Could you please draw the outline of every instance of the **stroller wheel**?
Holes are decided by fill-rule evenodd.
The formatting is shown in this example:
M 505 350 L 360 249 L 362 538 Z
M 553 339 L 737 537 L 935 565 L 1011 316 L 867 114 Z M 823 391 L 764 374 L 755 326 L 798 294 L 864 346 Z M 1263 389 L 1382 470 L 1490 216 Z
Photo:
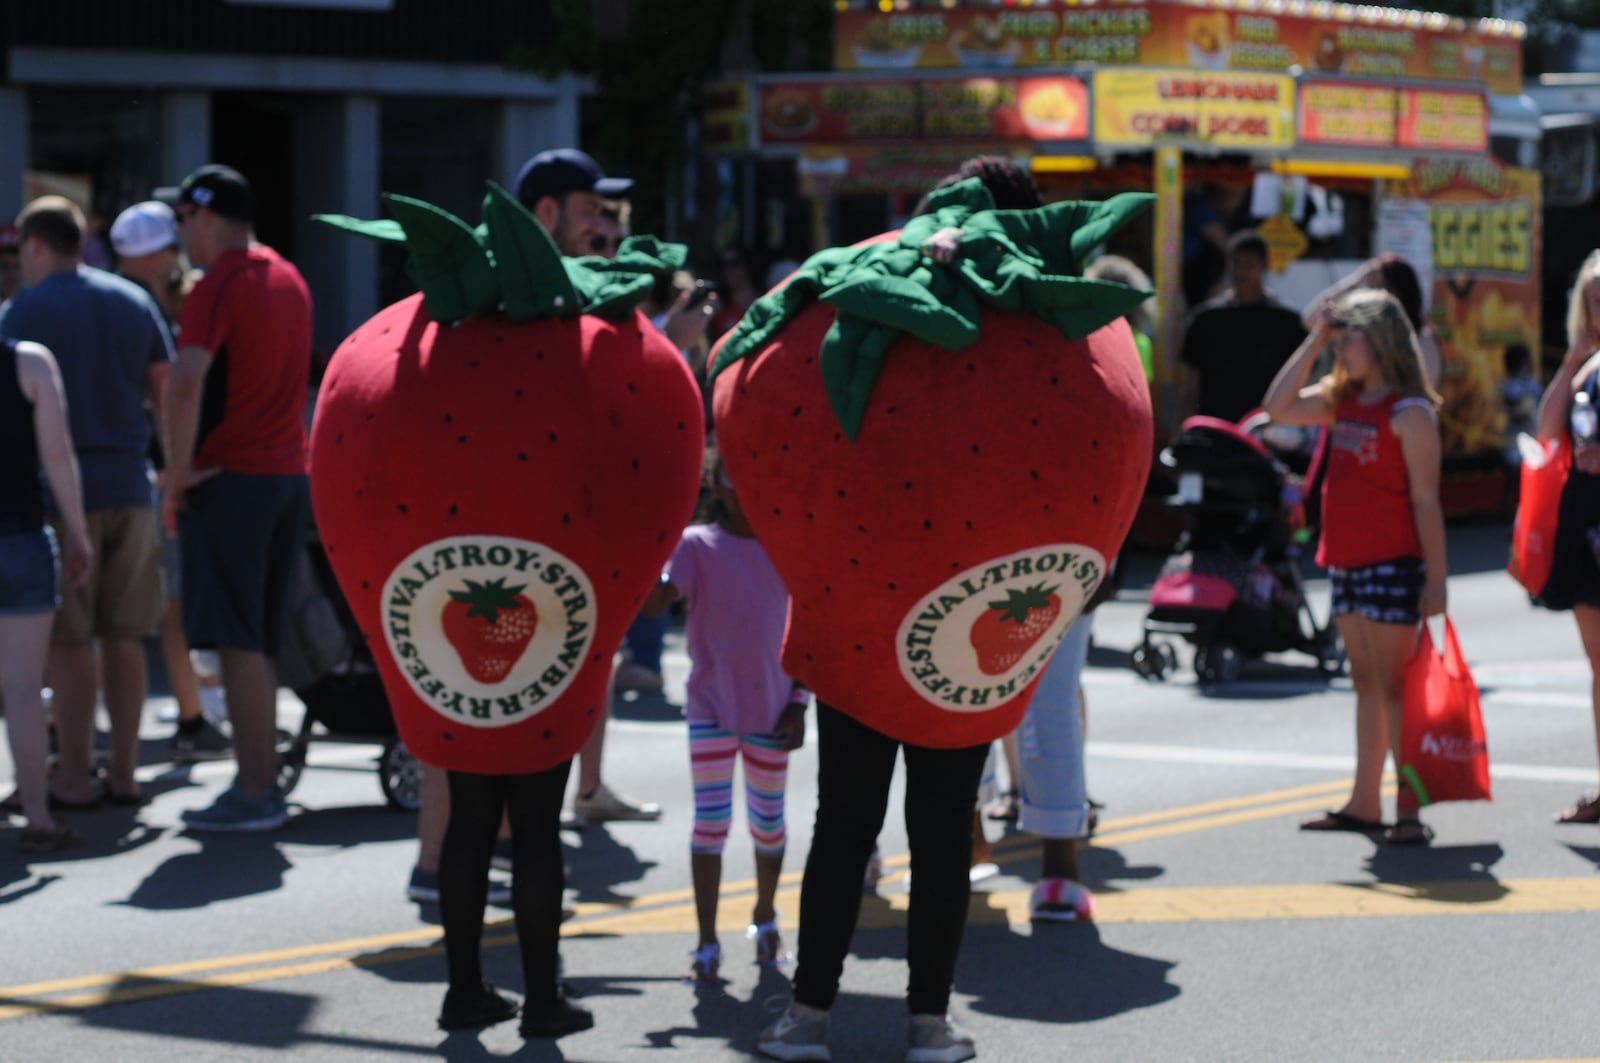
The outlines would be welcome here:
M 1332 677 L 1344 674 L 1347 658 L 1343 642 L 1338 630 L 1331 625 L 1320 634 L 1317 644 L 1316 651 L 1319 669 L 1326 675 Z
M 1198 648 L 1195 658 L 1195 670 L 1198 678 L 1205 683 L 1230 683 L 1238 680 L 1242 672 L 1243 658 L 1237 647 L 1231 643 L 1223 641 Z
M 278 766 L 276 783 L 281 792 L 286 795 L 294 790 L 301 778 L 306 762 L 308 744 L 304 739 L 280 728 L 277 733 Z
M 380 756 L 378 766 L 380 786 L 385 797 L 391 806 L 406 811 L 415 811 L 420 808 L 421 794 L 422 766 L 409 752 L 403 743 L 397 737 L 386 744 Z
M 1164 680 L 1164 667 L 1162 655 L 1154 645 L 1146 643 L 1135 647 L 1131 654 L 1131 665 L 1136 674 L 1147 680 Z
M 1156 649 L 1159 655 L 1161 663 L 1160 672 L 1175 671 L 1178 666 L 1177 654 L 1173 644 L 1169 642 L 1156 643 Z

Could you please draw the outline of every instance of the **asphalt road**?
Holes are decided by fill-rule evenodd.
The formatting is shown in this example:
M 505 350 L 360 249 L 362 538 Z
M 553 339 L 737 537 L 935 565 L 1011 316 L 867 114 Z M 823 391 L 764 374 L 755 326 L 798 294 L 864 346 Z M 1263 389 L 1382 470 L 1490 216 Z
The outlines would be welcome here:
M 1140 680 L 1128 668 L 1156 558 L 1136 557 L 1126 587 L 1099 613 L 1090 670 L 1089 788 L 1107 808 L 1083 869 L 1100 905 L 1095 924 L 1030 927 L 1025 910 L 1038 848 L 990 823 L 1000 873 L 978 885 L 951 1008 L 989 1060 L 1540 1060 L 1600 1057 L 1591 945 L 1600 935 L 1600 827 L 1554 826 L 1550 817 L 1598 779 L 1588 676 L 1571 618 L 1533 610 L 1504 573 L 1505 527 L 1452 527 L 1452 613 L 1481 688 L 1495 771 L 1494 802 L 1437 806 L 1426 815 L 1439 833 L 1431 849 L 1395 849 L 1361 836 L 1298 834 L 1296 819 L 1341 802 L 1352 766 L 1352 697 L 1347 680 L 1325 681 L 1303 655 L 1254 663 L 1239 682 L 1202 690 L 1186 666 L 1162 684 Z M 555 1043 L 522 1043 L 513 1024 L 447 1037 L 433 1027 L 444 985 L 436 912 L 402 894 L 416 852 L 414 816 L 383 807 L 371 746 L 316 742 L 286 829 L 267 836 L 200 836 L 181 831 L 180 810 L 206 805 L 230 778 L 228 765 L 170 768 L 155 698 L 146 716 L 146 807 L 77 815 L 88 846 L 52 859 L 21 859 L 12 829 L 0 832 L 0 1061 L 309 1059 L 743 1060 L 787 994 L 783 975 L 749 964 L 750 851 L 738 818 L 727 854 L 722 913 L 726 987 L 699 991 L 680 981 L 694 938 L 686 851 L 691 816 L 684 727 L 677 716 L 686 661 L 672 640 L 667 691 L 618 703 L 606 773 L 617 789 L 667 805 L 662 822 L 618 824 L 568 833 L 567 970 L 598 1026 Z M 835 1060 L 902 1059 L 905 831 L 893 817 L 881 834 L 891 873 L 864 912 L 832 1023 Z M 793 914 L 810 827 L 815 761 L 809 746 L 791 770 L 789 877 L 779 907 Z M 485 935 L 489 977 L 515 991 L 522 984 L 507 923 Z M 1325 610 L 1325 584 L 1312 580 L 1312 599 Z

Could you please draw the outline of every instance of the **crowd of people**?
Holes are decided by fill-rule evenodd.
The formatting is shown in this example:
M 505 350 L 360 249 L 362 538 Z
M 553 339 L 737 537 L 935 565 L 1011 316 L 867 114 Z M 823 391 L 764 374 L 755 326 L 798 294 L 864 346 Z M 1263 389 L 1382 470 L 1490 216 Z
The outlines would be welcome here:
M 61 811 L 139 804 L 138 733 L 148 688 L 143 641 L 158 637 L 179 716 L 170 746 L 175 761 L 234 756 L 238 774 L 209 807 L 183 813 L 189 830 L 273 831 L 290 818 L 277 778 L 275 653 L 284 632 L 289 571 L 302 562 L 310 513 L 305 428 L 311 365 L 311 295 L 298 269 L 254 237 L 255 191 L 238 171 L 212 164 L 122 212 L 109 228 L 115 273 L 85 262 L 86 222 L 78 205 L 53 195 L 32 202 L 0 234 L 0 673 L 24 851 L 47 854 L 82 842 Z M 1267 245 L 1255 231 L 1218 232 L 1214 210 L 1194 227 L 1195 255 L 1222 258 L 1230 286 L 1196 304 L 1185 329 L 1180 361 L 1192 370 L 1184 410 L 1236 423 L 1260 407 L 1276 422 L 1322 428 L 1328 446 L 1320 550 L 1354 686 L 1356 774 L 1347 802 L 1300 825 L 1302 830 L 1379 833 L 1391 845 L 1426 845 L 1433 835 L 1405 786 L 1388 822 L 1380 799 L 1385 762 L 1399 747 L 1404 668 L 1419 622 L 1446 611 L 1448 562 L 1440 501 L 1439 344 L 1427 323 L 1416 273 L 1395 255 L 1373 259 L 1295 313 L 1266 288 Z M 723 958 L 716 930 L 722 859 L 734 808 L 734 766 L 741 759 L 758 886 L 749 924 L 758 963 L 790 962 L 774 900 L 785 854 L 787 757 L 804 743 L 811 693 L 784 675 L 780 658 L 787 596 L 712 448 L 705 466 L 706 519 L 690 526 L 614 659 L 617 689 L 660 689 L 664 613 L 685 610 L 690 666 L 686 710 L 694 815 L 690 862 L 699 932 L 685 977 L 716 985 Z M 968 870 L 985 852 L 977 795 L 989 747 L 937 751 L 897 742 L 822 704 L 819 809 L 805 876 L 793 1004 L 761 1037 L 760 1050 L 780 1060 L 828 1059 L 827 1028 L 874 840 L 897 755 L 916 776 L 938 776 L 941 806 L 915 809 L 909 1058 L 937 1062 L 972 1058 L 975 1044 L 946 1014 L 967 903 Z M 525 1037 L 556 1036 L 591 1026 L 594 1017 L 563 990 L 558 945 L 563 873 L 552 811 L 563 805 L 570 763 L 559 771 L 493 781 L 426 768 L 410 897 L 441 904 L 449 983 L 438 1025 L 468 1029 L 520 1016 Z M 1077 844 L 1095 828 L 1082 767 L 1085 723 L 1082 677 L 1093 621 L 1093 601 L 1058 649 L 1006 756 L 1009 786 L 989 812 L 1045 839 L 1029 912 L 1036 921 L 1092 920 L 1094 902 L 1078 868 Z M 615 257 L 631 232 L 630 180 L 608 176 L 582 151 L 555 148 L 527 160 L 513 191 L 563 255 Z M 1574 437 L 1573 468 L 1562 497 L 1553 575 L 1535 603 L 1573 614 L 1593 671 L 1596 736 L 1600 743 L 1600 439 Z M 1576 395 L 1600 403 L 1600 251 L 1586 262 L 1572 290 L 1566 355 L 1544 391 L 1508 350 L 1507 411 L 1542 439 L 1566 438 Z M 718 286 L 683 271 L 661 278 L 644 309 L 703 381 L 710 344 L 796 264 L 782 263 L 761 280 L 747 251 L 727 249 Z M 603 779 L 604 720 L 578 755 L 572 822 L 659 819 L 661 804 L 624 797 Z M 478 952 L 486 905 L 509 902 L 517 917 L 527 999 L 520 1005 L 484 981 Z M 1000 207 L 1023 210 L 1041 203 L 1026 174 L 990 158 L 951 177 L 982 179 Z M 227 732 L 204 713 L 192 650 L 215 650 L 227 709 Z M 1093 275 L 1149 286 L 1132 262 L 1105 255 Z M 1151 375 L 1149 308 L 1131 315 L 1147 380 Z M 1600 793 L 1561 813 L 1561 822 L 1600 823 Z M 110 725 L 104 764 L 95 755 L 95 711 L 103 703 Z

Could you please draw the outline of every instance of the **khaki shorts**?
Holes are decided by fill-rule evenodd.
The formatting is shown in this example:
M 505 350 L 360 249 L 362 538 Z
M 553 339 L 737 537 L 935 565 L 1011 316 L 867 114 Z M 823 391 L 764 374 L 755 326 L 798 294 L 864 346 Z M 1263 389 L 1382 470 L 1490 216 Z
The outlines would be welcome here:
M 87 515 L 87 530 L 95 554 L 90 576 L 83 586 L 74 590 L 63 586 L 52 638 L 57 644 L 80 645 L 97 638 L 142 639 L 156 635 L 160 629 L 164 606 L 160 559 L 159 515 L 155 507 L 126 507 L 91 511 Z M 64 530 L 57 521 L 56 534 L 64 544 Z

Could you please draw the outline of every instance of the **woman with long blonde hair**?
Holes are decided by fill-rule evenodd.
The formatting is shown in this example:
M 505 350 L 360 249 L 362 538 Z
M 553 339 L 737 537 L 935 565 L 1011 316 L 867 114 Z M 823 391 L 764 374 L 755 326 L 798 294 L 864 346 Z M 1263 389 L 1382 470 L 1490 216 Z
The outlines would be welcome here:
M 1418 798 L 1402 786 L 1392 827 L 1382 822 L 1381 784 L 1386 758 L 1399 750 L 1406 662 L 1415 647 L 1419 622 L 1445 611 L 1447 566 L 1444 525 L 1439 499 L 1441 445 L 1436 413 L 1440 400 L 1426 379 L 1416 334 L 1397 299 L 1381 290 L 1357 290 L 1334 302 L 1273 382 L 1262 404 L 1273 420 L 1289 424 L 1328 425 L 1331 431 L 1322 501 L 1322 536 L 1317 561 L 1328 567 L 1333 614 L 1346 647 L 1356 698 L 1356 774 L 1346 805 L 1300 824 L 1305 831 L 1383 832 L 1389 844 L 1426 845 L 1433 833 L 1418 819 Z M 1314 360 L 1330 344 L 1336 353 L 1333 369 L 1318 382 L 1306 384 Z
M 1562 493 L 1554 541 L 1551 574 L 1534 601 L 1547 609 L 1572 612 L 1592 671 L 1591 696 L 1597 736 L 1600 741 L 1600 566 L 1591 537 L 1600 525 L 1600 440 L 1572 438 L 1572 466 Z M 1571 291 L 1567 316 L 1568 350 L 1540 401 L 1537 432 L 1540 440 L 1554 440 L 1569 436 L 1571 415 L 1577 394 L 1583 391 L 1600 410 L 1600 259 L 1600 251 L 1595 251 L 1583 262 Z M 1600 823 L 1600 792 L 1582 795 L 1573 807 L 1556 816 L 1559 823 Z

